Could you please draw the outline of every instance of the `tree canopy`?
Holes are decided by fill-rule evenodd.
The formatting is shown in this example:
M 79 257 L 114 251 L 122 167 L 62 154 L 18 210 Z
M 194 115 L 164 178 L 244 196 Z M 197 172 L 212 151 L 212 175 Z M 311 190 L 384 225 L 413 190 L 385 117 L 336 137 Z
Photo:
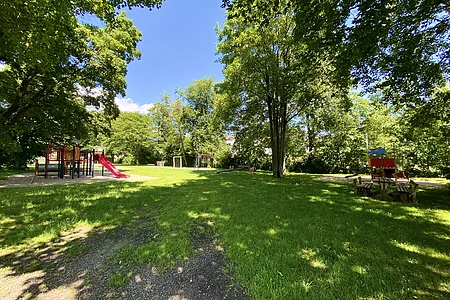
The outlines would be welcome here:
M 296 27 L 295 32 L 296 40 L 318 51 L 333 51 L 337 53 L 334 63 L 340 76 L 347 77 L 351 75 L 354 80 L 369 91 L 383 90 L 383 100 L 410 105 L 429 100 L 435 89 L 441 87 L 449 80 L 450 70 L 450 53 L 449 49 L 450 19 L 449 5 L 446 1 L 412 0 L 379 1 L 363 0 L 336 0 L 300 1 L 236 0 L 232 1 L 224 0 L 222 5 L 228 7 L 232 17 L 242 16 L 254 23 L 265 23 L 271 15 L 281 12 L 288 6 L 294 10 Z M 255 10 L 262 11 L 262 14 L 253 14 Z
M 0 3 L 0 131 L 2 132 L 0 150 L 9 155 L 3 155 L 0 165 L 9 164 L 22 165 L 30 158 L 48 141 L 62 142 L 69 137 L 82 138 L 89 130 L 90 115 L 86 110 L 87 106 L 101 107 L 104 111 L 104 115 L 113 118 L 119 113 L 113 98 L 118 94 L 125 94 L 126 83 L 125 78 L 127 64 L 141 56 L 136 47 L 141 38 L 141 34 L 124 13 L 116 13 L 117 8 L 140 6 L 157 7 L 163 2 L 158 0 L 150 1 L 39 1 L 26 2 L 14 0 Z M 84 14 L 93 14 L 105 23 L 104 28 L 80 22 L 79 17 Z M 14 157 L 13 161 L 5 161 L 6 157 Z
M 252 122 L 263 123 L 267 121 L 269 125 L 273 172 L 275 177 L 283 177 L 285 166 L 287 132 L 292 121 L 296 118 L 303 115 L 307 107 L 314 104 L 323 105 L 332 97 L 341 95 L 345 97 L 348 87 L 345 80 L 338 80 L 334 77 L 335 69 L 330 63 L 334 54 L 330 52 L 316 52 L 305 44 L 299 43 L 294 39 L 294 12 L 287 5 L 282 12 L 268 16 L 264 24 L 249 23 L 244 17 L 235 17 L 227 20 L 223 29 L 218 29 L 219 37 L 218 51 L 221 56 L 220 60 L 225 66 L 224 71 L 225 79 L 221 89 L 237 101 L 236 107 L 240 108 L 241 116 Z M 235 118 L 240 118 L 236 113 Z

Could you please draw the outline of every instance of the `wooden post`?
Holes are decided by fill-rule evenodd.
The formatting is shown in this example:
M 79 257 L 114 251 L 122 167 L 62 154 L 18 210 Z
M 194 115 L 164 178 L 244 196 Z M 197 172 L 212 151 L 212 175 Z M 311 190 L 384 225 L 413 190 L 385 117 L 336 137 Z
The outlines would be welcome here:
M 44 173 L 44 177 L 47 178 L 48 174 L 48 160 L 49 152 L 49 148 L 47 145 L 47 148 L 45 158 Z M 57 158 L 58 160 L 58 157 Z
M 72 160 L 71 165 L 72 163 L 71 170 L 71 178 L 74 179 L 75 171 L 75 147 L 77 146 L 73 146 L 72 155 Z
M 104 167 L 102 163 L 102 176 L 104 176 Z M 104 157 L 104 150 L 102 150 L 102 154 Z
M 63 147 L 59 150 L 60 154 L 60 161 L 59 176 L 62 180 L 64 177 L 64 170 L 65 166 L 63 165 L 65 165 L 64 156 L 64 147 Z
M 395 176 L 394 174 L 395 181 L 395 185 L 397 185 L 397 173 L 398 171 L 396 159 L 396 148 L 394 143 L 394 160 Z
M 91 161 L 91 165 L 92 177 L 94 177 L 94 165 L 95 153 L 95 149 L 92 150 Z

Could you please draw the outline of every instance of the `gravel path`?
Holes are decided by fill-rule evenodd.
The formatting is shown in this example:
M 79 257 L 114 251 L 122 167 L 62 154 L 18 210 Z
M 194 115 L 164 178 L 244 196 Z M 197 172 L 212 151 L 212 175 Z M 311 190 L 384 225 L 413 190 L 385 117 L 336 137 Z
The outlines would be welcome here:
M 118 271 L 119 266 L 111 264 L 109 259 L 120 249 L 131 244 L 139 244 L 148 240 L 151 234 L 145 229 L 151 220 L 140 220 L 139 224 L 131 230 L 124 228 L 115 229 L 108 232 L 89 232 L 90 228 L 81 228 L 76 232 L 68 233 L 62 236 L 59 240 L 40 249 L 33 249 L 28 252 L 0 257 L 0 298 L 5 300 L 20 299 L 174 299 L 251 299 L 243 293 L 243 288 L 234 283 L 224 271 L 227 261 L 223 254 L 223 250 L 214 243 L 211 235 L 196 235 L 191 238 L 196 253 L 185 262 L 162 274 L 158 274 L 155 269 L 149 265 L 137 267 L 130 282 L 122 288 L 111 287 L 107 281 Z M 74 243 L 83 246 L 84 251 L 80 255 L 70 256 L 64 254 L 64 247 Z
M 48 178 L 41 176 L 37 176 L 35 177 L 33 173 L 27 173 L 10 176 L 8 179 L 0 181 L 0 188 L 14 187 L 35 186 L 40 186 L 68 184 L 72 184 L 90 182 L 96 182 L 115 181 L 119 180 L 122 181 L 126 180 L 137 181 L 154 180 L 155 178 L 151 177 L 136 175 L 131 175 L 127 178 L 117 178 L 113 176 L 110 172 L 106 171 L 104 172 L 104 176 L 102 176 L 100 171 L 96 171 L 95 176 L 80 176 L 80 178 L 76 177 L 73 179 L 66 175 L 64 179 L 59 178 L 55 176 L 51 176 Z

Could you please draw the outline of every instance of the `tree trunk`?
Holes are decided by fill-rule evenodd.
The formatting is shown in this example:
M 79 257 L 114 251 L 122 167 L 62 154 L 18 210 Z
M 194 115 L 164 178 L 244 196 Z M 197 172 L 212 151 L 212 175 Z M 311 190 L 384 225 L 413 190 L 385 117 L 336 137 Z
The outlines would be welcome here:
M 280 101 L 275 97 L 271 97 L 269 96 L 267 100 L 269 116 L 271 138 L 272 158 L 273 176 L 276 178 L 280 178 L 284 177 L 285 167 L 285 143 L 287 123 L 286 114 L 286 103 Z

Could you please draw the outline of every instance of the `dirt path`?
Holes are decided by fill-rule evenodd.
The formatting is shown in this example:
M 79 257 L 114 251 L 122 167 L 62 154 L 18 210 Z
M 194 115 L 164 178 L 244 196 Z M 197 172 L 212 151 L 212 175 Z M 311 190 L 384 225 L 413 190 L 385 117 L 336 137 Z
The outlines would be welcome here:
M 150 235 L 145 229 L 150 221 L 144 220 L 133 230 L 122 228 L 115 229 L 107 233 L 103 232 L 89 232 L 89 228 L 81 229 L 76 232 L 61 236 L 61 239 L 41 249 L 26 253 L 15 254 L 0 258 L 0 298 L 7 300 L 18 299 L 170 299 L 174 300 L 199 299 L 250 299 L 243 291 L 242 287 L 236 285 L 224 271 L 228 262 L 223 253 L 223 249 L 214 244 L 212 236 L 208 235 L 196 235 L 191 237 L 195 252 L 193 256 L 173 269 L 159 275 L 155 268 L 149 264 L 144 266 L 133 266 L 139 271 L 134 272 L 130 282 L 122 288 L 112 287 L 108 281 L 121 267 L 110 262 L 117 251 L 126 246 L 144 241 Z M 65 254 L 63 250 L 66 246 L 75 242 L 83 246 L 83 253 L 73 256 Z

